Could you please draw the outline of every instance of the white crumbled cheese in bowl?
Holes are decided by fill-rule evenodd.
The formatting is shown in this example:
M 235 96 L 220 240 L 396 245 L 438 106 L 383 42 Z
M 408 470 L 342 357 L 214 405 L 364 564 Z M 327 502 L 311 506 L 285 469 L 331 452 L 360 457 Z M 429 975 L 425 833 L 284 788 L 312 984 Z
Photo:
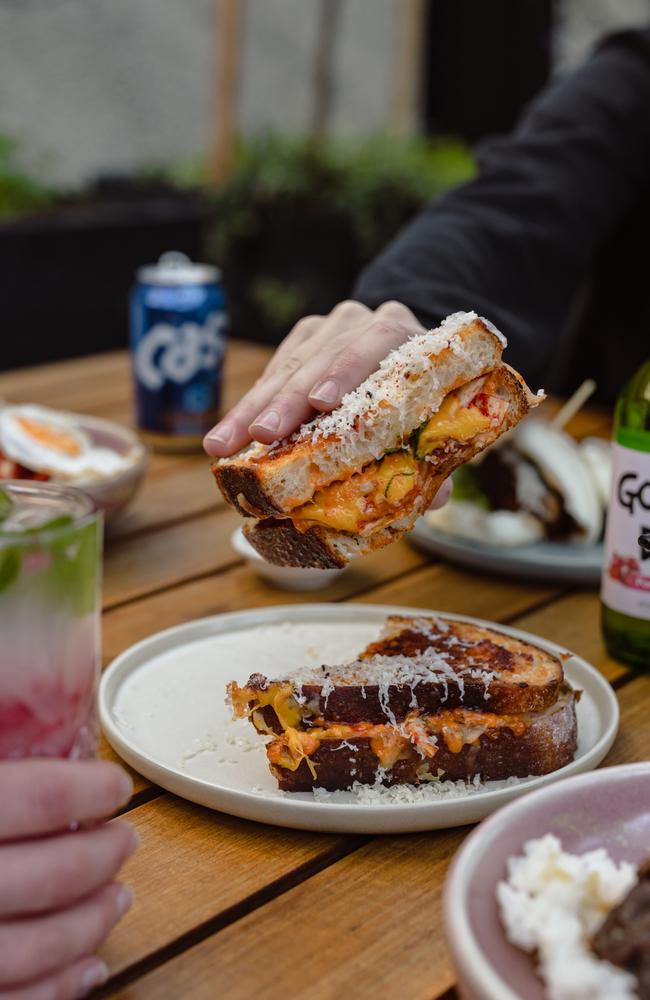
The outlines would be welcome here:
M 539 972 L 550 1000 L 633 1000 L 636 996 L 636 978 L 626 971 L 598 958 L 590 948 L 590 940 L 600 927 L 610 910 L 624 899 L 638 879 L 634 867 L 624 861 L 618 866 L 602 848 L 580 855 L 565 852 L 557 836 L 549 835 L 525 843 L 523 855 L 508 859 L 508 878 L 497 885 L 497 900 L 508 939 L 523 950 L 536 954 Z

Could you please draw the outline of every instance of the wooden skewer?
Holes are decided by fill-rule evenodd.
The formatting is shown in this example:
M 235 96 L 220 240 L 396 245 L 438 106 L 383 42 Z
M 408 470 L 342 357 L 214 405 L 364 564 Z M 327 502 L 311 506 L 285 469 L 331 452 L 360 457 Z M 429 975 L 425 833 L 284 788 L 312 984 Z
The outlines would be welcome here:
M 586 379 L 576 390 L 568 400 L 564 404 L 550 422 L 553 427 L 557 429 L 563 429 L 585 404 L 592 395 L 596 389 L 596 382 L 592 379 Z

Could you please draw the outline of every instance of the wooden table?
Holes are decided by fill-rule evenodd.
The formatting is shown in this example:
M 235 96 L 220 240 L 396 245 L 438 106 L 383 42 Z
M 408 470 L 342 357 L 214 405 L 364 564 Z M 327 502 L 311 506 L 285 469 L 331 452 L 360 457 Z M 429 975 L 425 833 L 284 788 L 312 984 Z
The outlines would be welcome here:
M 134 775 L 136 792 L 126 812 L 140 834 L 142 844 L 123 874 L 135 891 L 136 904 L 102 949 L 113 975 L 98 996 L 178 1000 L 276 998 L 388 997 L 409 1000 L 454 996 L 454 978 L 441 923 L 441 890 L 447 866 L 469 828 L 415 835 L 376 837 L 320 835 L 259 825 L 193 806 Z M 155 456 L 141 493 L 107 540 L 104 591 L 104 659 L 106 663 L 132 643 L 160 629 L 205 615 L 263 605 L 313 600 L 311 595 L 274 590 L 255 577 L 230 548 L 229 536 L 239 519 L 220 499 L 202 457 Z M 476 615 L 523 627 L 569 647 L 595 664 L 617 689 L 622 712 L 621 731 L 606 764 L 646 760 L 650 749 L 650 676 L 636 676 L 607 657 L 600 637 L 597 593 L 558 586 L 519 583 L 465 572 L 431 560 L 404 541 L 364 559 L 316 599 L 320 600 L 407 604 Z M 129 423 L 131 416 L 130 372 L 127 357 L 120 352 L 0 375 L 0 396 L 86 412 Z M 259 373 L 269 354 L 265 348 L 233 343 L 228 359 L 226 404 L 230 405 Z M 607 416 L 593 411 L 580 413 L 570 428 L 577 436 L 608 432 Z M 101 751 L 107 759 L 115 756 L 106 744 Z

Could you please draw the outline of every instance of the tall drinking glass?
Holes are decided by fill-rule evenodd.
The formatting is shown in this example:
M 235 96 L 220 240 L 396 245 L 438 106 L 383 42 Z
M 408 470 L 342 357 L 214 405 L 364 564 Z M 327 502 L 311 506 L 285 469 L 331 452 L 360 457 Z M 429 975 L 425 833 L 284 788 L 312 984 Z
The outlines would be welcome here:
M 100 660 L 100 604 L 102 521 L 91 500 L 77 490 L 63 486 L 37 482 L 7 481 L 0 483 L 0 759 L 39 756 L 79 758 L 94 756 L 97 741 L 96 692 Z

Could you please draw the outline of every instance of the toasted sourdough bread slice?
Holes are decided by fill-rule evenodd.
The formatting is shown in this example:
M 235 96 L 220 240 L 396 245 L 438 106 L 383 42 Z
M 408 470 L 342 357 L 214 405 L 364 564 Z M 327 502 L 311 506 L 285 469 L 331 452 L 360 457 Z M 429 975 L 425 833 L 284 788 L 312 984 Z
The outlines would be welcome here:
M 386 450 L 406 440 L 432 414 L 438 410 L 445 396 L 458 387 L 494 369 L 499 365 L 506 340 L 488 322 L 471 312 L 451 315 L 438 329 L 412 338 L 388 355 L 377 370 L 356 389 L 345 396 L 335 411 L 318 417 L 287 439 L 268 446 L 254 443 L 232 458 L 219 460 L 211 468 L 226 500 L 244 514 L 262 517 L 286 513 L 310 500 L 316 491 L 337 480 L 345 479 L 384 455 Z
M 357 661 L 344 667 L 307 668 L 290 678 L 271 680 L 254 673 L 243 687 L 231 682 L 227 692 L 237 714 L 249 714 L 258 731 L 280 733 L 287 728 L 319 725 L 322 719 L 330 723 L 400 724 L 413 710 L 428 714 L 460 707 L 483 711 L 514 714 L 543 711 L 555 702 L 564 679 L 561 661 L 543 649 L 498 631 L 465 622 L 435 617 L 412 618 L 393 616 L 387 620 L 382 637 L 363 652 Z
M 564 686 L 555 703 L 541 712 L 521 715 L 502 716 L 456 708 L 433 716 L 418 716 L 398 729 L 390 725 L 363 727 L 346 726 L 332 727 L 321 735 L 288 731 L 268 744 L 266 749 L 270 767 L 282 790 L 296 792 L 309 791 L 316 787 L 331 790 L 345 790 L 353 784 L 418 784 L 433 780 L 470 780 L 478 775 L 484 781 L 550 773 L 572 761 L 577 746 L 576 693 Z
M 274 564 L 328 568 L 344 566 L 350 559 L 390 544 L 411 528 L 419 516 L 427 510 L 441 485 L 454 469 L 468 461 L 519 422 L 539 398 L 532 395 L 519 375 L 506 365 L 500 364 L 487 376 L 467 383 L 469 400 L 488 392 L 501 408 L 498 419 L 465 441 L 443 437 L 434 449 L 419 458 L 417 441 L 413 450 L 408 449 L 386 456 L 345 480 L 330 485 L 319 491 L 306 503 L 283 516 L 267 517 L 244 527 L 245 536 L 263 557 Z M 253 509 L 248 500 L 239 500 Z

